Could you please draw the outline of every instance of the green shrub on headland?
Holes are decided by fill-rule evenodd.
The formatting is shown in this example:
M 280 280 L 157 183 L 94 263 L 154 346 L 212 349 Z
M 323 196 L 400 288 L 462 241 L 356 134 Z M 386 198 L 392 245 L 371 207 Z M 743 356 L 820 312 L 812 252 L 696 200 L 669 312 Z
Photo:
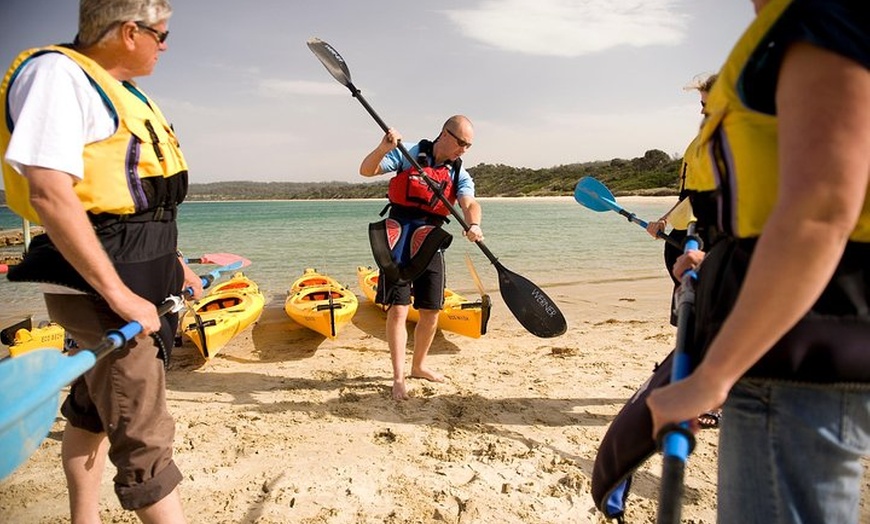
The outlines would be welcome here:
M 659 150 L 648 150 L 643 157 L 562 165 L 541 169 L 518 168 L 499 164 L 479 164 L 468 169 L 474 178 L 477 197 L 571 196 L 578 180 L 585 176 L 593 176 L 606 185 L 616 196 L 631 195 L 674 195 L 678 193 L 681 159 L 672 157 Z M 190 183 L 187 200 L 258 200 L 384 198 L 387 190 L 387 177 L 382 177 L 373 182 L 262 182 L 240 181 L 204 183 Z M 0 190 L 0 203 L 5 203 L 5 195 Z

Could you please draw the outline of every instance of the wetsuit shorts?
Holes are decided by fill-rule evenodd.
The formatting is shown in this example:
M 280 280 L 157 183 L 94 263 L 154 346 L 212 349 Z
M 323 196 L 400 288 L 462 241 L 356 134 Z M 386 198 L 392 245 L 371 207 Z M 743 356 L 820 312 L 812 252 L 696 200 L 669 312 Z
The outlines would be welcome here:
M 427 267 L 418 277 L 410 283 L 399 285 L 391 281 L 384 275 L 379 282 L 376 298 L 376 303 L 386 305 L 410 305 L 412 294 L 414 298 L 413 303 L 415 309 L 421 309 L 438 310 L 442 309 L 444 300 L 444 291 L 446 284 L 446 267 L 443 251 L 438 251 L 432 258 Z

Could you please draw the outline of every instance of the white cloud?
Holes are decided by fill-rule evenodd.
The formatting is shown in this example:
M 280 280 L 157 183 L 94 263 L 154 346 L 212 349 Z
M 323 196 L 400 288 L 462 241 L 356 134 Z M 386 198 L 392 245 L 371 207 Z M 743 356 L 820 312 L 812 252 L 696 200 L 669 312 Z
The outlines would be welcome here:
M 677 45 L 686 37 L 687 17 L 676 8 L 677 0 L 486 0 L 477 8 L 444 11 L 466 36 L 503 50 L 535 55 L 571 57 L 591 54 L 622 45 L 641 47 L 656 45 Z
M 342 86 L 332 82 L 298 81 L 270 79 L 266 79 L 259 82 L 257 87 L 257 91 L 259 95 L 270 98 L 283 98 L 289 95 L 302 95 L 325 96 L 347 95 L 347 90 Z

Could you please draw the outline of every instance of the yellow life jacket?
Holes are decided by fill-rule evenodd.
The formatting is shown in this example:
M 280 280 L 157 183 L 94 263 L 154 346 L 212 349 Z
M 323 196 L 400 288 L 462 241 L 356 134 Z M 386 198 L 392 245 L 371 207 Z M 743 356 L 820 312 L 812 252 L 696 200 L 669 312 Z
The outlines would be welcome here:
M 10 142 L 13 125 L 7 111 L 8 91 L 24 63 L 34 56 L 48 52 L 59 52 L 69 57 L 81 67 L 116 116 L 117 128 L 113 136 L 86 145 L 83 153 L 84 177 L 75 183 L 74 190 L 86 210 L 92 214 L 132 215 L 158 207 L 169 207 L 182 201 L 186 192 L 187 164 L 182 154 L 175 134 L 155 103 L 140 92 L 140 98 L 93 60 L 69 48 L 61 46 L 48 46 L 24 51 L 14 60 L 0 87 L 0 151 L 4 156 Z M 30 204 L 29 184 L 25 178 L 4 162 L 3 173 L 7 204 L 14 212 L 34 223 L 40 223 L 38 215 Z M 180 174 L 182 180 L 167 180 Z
M 724 233 L 739 238 L 754 238 L 760 235 L 777 199 L 779 178 L 777 117 L 751 109 L 744 104 L 738 91 L 742 74 L 750 58 L 793 0 L 772 0 L 756 17 L 732 50 L 708 96 L 705 109 L 707 115 L 701 128 L 697 153 L 707 158 L 711 169 L 694 172 L 686 187 L 699 191 L 716 191 L 719 204 L 719 227 Z M 850 240 L 870 243 L 870 198 L 866 198 L 858 224 L 850 236 Z
M 715 189 L 715 186 L 710 186 L 709 181 L 713 179 L 713 168 L 709 157 L 701 146 L 701 136 L 699 131 L 687 148 L 684 154 L 681 168 L 682 176 L 682 184 L 681 191 L 688 189 L 696 191 L 710 191 Z

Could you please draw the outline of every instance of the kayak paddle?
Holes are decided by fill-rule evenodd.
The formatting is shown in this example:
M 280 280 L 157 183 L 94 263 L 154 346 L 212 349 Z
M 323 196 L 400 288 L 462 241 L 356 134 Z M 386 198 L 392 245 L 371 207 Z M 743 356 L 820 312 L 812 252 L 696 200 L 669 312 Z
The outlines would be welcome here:
M 60 390 L 93 367 L 97 360 L 123 346 L 142 331 L 142 325 L 134 320 L 119 329 L 108 331 L 99 345 L 93 349 L 84 350 L 70 356 L 52 349 L 30 351 L 14 358 L 0 359 L 0 449 L 4 450 L 0 457 L 0 481 L 9 475 L 37 449 L 48 433 L 57 413 Z M 246 265 L 244 258 L 200 276 L 204 288 L 208 288 L 222 273 L 238 269 Z M 180 297 L 170 296 L 157 308 L 158 316 L 180 311 L 185 305 Z M 189 287 L 183 294 L 188 295 L 193 292 Z
M 556 304 L 537 286 L 527 279 L 506 269 L 485 245 L 481 240 L 475 243 L 495 267 L 499 277 L 500 292 L 507 306 L 523 327 L 536 336 L 546 338 L 562 335 L 567 329 L 566 320 Z M 389 128 L 362 96 L 359 90 L 353 85 L 346 62 L 332 46 L 318 38 L 308 40 L 307 45 L 334 78 L 350 90 L 352 96 L 358 100 L 386 134 Z M 445 204 L 462 228 L 467 232 L 470 228 L 463 217 L 451 204 L 437 185 L 427 176 L 418 162 L 410 154 L 400 141 L 397 146 L 407 161 L 411 164 L 441 202 Z
M 106 332 L 104 338 L 95 348 L 81 351 L 70 357 L 53 349 L 35 350 L 16 357 L 0 361 L 0 450 L 0 480 L 9 475 L 36 450 L 47 435 L 54 421 L 58 410 L 60 390 L 94 366 L 97 360 L 122 347 L 142 331 L 142 326 L 135 320 L 118 329 Z M 179 297 L 169 296 L 157 309 L 160 316 L 180 309 L 184 305 Z
M 198 257 L 184 258 L 184 261 L 189 264 L 212 264 L 224 266 L 229 265 L 237 261 L 242 261 L 242 267 L 246 267 L 251 264 L 250 260 L 235 254 L 229 253 L 213 253 L 211 254 L 204 254 Z
M 251 264 L 250 260 L 245 259 L 241 257 L 237 257 L 241 259 L 236 261 L 215 269 L 204 275 L 200 275 L 202 282 L 203 289 L 207 288 L 224 273 L 232 271 L 246 267 Z M 185 292 L 187 294 L 192 294 L 192 289 L 188 288 Z
M 681 518 L 682 502 L 684 487 L 684 475 L 686 462 L 694 447 L 695 439 L 689 428 L 689 423 L 685 421 L 678 424 L 671 424 L 661 429 L 657 437 L 662 453 L 662 470 L 657 519 L 657 523 L 679 524 Z M 694 285 L 697 275 L 693 269 L 689 269 L 681 275 L 681 285 L 678 292 L 677 307 L 677 332 L 672 364 L 671 379 L 672 383 L 686 378 L 692 372 L 692 364 L 686 350 L 694 334 L 694 308 L 695 296 Z M 688 235 L 685 240 L 684 252 L 700 249 L 700 239 L 695 233 L 695 222 L 690 222 L 687 229 Z
M 616 203 L 615 198 L 605 185 L 594 178 L 586 176 L 580 179 L 575 187 L 574 195 L 575 201 L 587 208 L 597 212 L 612 211 L 616 212 L 625 217 L 630 221 L 646 229 L 648 224 L 645 220 L 640 219 L 633 213 L 627 211 Z M 661 231 L 657 231 L 657 236 L 675 247 L 682 249 L 682 244 L 668 235 Z

